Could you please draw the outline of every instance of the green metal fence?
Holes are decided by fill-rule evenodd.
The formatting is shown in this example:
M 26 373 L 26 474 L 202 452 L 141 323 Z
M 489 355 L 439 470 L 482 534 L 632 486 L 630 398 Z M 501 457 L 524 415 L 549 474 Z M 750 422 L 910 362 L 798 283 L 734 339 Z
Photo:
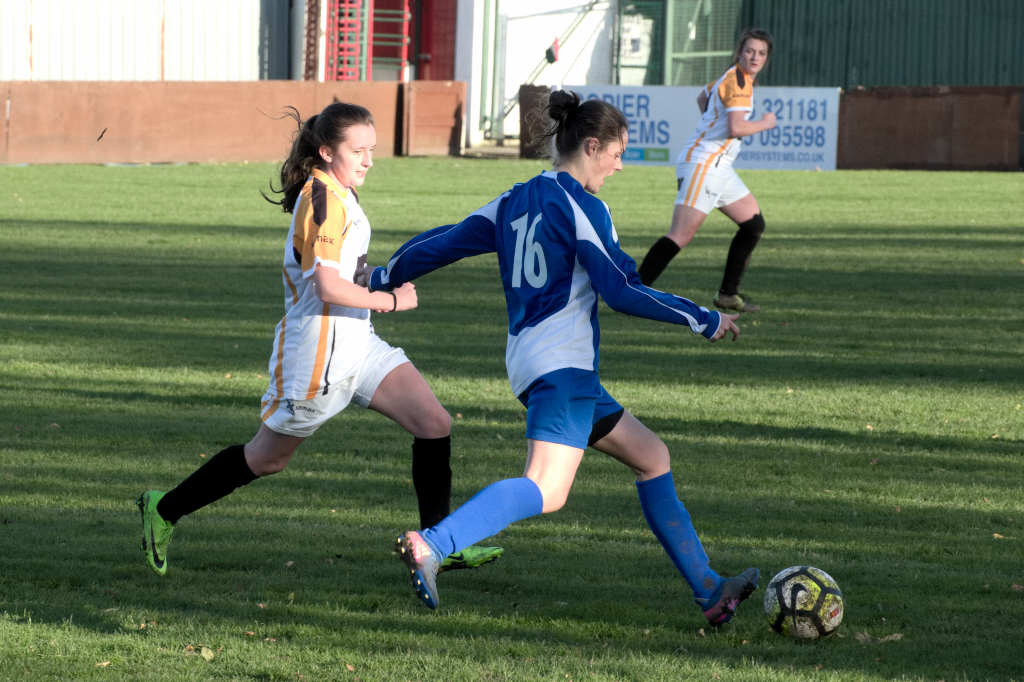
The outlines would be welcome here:
M 917 86 L 1024 86 L 1024 0 L 639 0 L 620 3 L 619 36 L 616 70 L 620 84 L 702 85 L 716 77 L 729 65 L 735 40 L 744 27 L 756 26 L 768 29 L 775 37 L 775 55 L 757 81 L 763 85 L 842 87 Z
M 781 85 L 864 87 L 893 86 L 995 86 L 1024 85 L 1024 2 L 1018 0 L 764 0 L 745 0 L 740 23 L 762 26 L 772 31 L 776 39 L 777 57 L 759 82 Z

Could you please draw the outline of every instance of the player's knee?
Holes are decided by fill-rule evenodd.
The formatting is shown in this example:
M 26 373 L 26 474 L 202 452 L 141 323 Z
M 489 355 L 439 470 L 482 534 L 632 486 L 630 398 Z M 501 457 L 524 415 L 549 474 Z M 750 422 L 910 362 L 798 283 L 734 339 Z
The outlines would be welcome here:
M 567 500 L 567 496 L 566 492 L 561 494 L 543 494 L 543 500 L 542 513 L 545 514 L 555 512 L 561 509 L 565 506 Z
M 650 444 L 639 466 L 634 466 L 634 470 L 639 480 L 647 480 L 667 473 L 671 468 L 671 462 L 670 453 L 666 444 L 659 439 L 654 443 Z
M 433 439 L 448 437 L 451 431 L 451 418 L 449 413 L 443 408 L 438 408 L 421 420 L 418 426 L 419 432 L 416 437 Z
M 404 428 L 416 438 L 429 439 L 445 438 L 451 434 L 451 418 L 448 412 L 438 404 L 436 409 L 414 415 L 410 415 L 396 419 Z
M 668 232 L 667 237 L 674 242 L 679 249 L 683 249 L 693 240 L 696 231 L 682 231 L 678 232 Z
M 247 457 L 247 462 L 253 474 L 260 477 L 276 474 L 284 470 L 291 458 L 290 454 L 286 456 L 267 456 L 254 458 L 250 461 Z
M 765 222 L 761 213 L 757 213 L 750 219 L 738 225 L 740 232 L 748 236 L 755 238 L 760 238 L 765 229 Z
M 565 506 L 570 488 L 559 485 L 549 485 L 542 481 L 539 482 L 535 481 L 538 485 L 542 496 L 542 513 L 546 514 L 560 510 Z

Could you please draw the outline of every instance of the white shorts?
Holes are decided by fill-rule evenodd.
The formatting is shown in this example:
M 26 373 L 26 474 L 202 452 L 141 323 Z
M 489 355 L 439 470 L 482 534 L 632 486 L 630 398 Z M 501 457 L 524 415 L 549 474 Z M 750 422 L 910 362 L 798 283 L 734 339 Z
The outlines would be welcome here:
M 723 168 L 712 166 L 708 167 L 705 163 L 679 163 L 676 169 L 678 188 L 675 204 L 692 207 L 707 215 L 714 209 L 732 204 L 750 193 L 731 165 Z
M 269 387 L 261 401 L 261 419 L 268 428 L 277 433 L 299 437 L 309 437 L 325 422 L 342 411 L 352 402 L 366 408 L 380 384 L 389 373 L 397 367 L 409 361 L 403 350 L 392 346 L 379 337 L 376 333 L 371 332 L 364 357 L 354 372 L 342 380 L 330 385 L 328 392 L 307 400 L 284 398 L 278 398 Z

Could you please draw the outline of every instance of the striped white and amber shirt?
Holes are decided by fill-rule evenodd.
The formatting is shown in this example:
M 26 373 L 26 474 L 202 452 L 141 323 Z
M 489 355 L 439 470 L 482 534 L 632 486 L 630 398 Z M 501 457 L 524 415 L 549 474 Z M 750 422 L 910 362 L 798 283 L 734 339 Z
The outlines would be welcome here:
M 741 139 L 729 136 L 728 111 L 746 111 L 744 118 L 749 120 L 753 113 L 753 80 L 734 64 L 717 80 L 704 87 L 708 101 L 695 133 L 684 146 L 677 159 L 677 166 L 686 163 L 694 163 L 708 166 L 729 167 L 740 153 Z
M 314 290 L 312 277 L 316 264 L 337 269 L 342 278 L 352 281 L 357 270 L 365 261 L 371 234 L 370 225 L 353 192 L 319 169 L 314 169 L 297 200 L 284 250 L 283 273 L 285 312 L 276 329 L 273 350 L 269 363 L 270 379 L 269 393 L 278 399 L 310 399 L 319 394 L 326 394 L 332 384 L 345 379 L 361 361 L 372 329 L 369 310 L 330 304 L 321 301 Z

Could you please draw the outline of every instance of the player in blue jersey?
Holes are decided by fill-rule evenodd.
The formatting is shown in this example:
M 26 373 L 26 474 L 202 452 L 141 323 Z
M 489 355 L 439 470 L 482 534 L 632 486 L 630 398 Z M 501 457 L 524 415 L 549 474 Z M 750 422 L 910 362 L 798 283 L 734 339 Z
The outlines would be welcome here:
M 602 386 L 598 374 L 598 295 L 619 312 L 683 325 L 711 341 L 740 334 L 734 316 L 711 311 L 677 296 L 642 285 L 633 261 L 621 249 L 607 206 L 594 196 L 606 178 L 622 168 L 621 158 L 628 139 L 626 118 L 616 107 L 597 99 L 582 102 L 574 92 L 555 91 L 548 103 L 556 152 L 553 169 L 512 188 L 459 223 L 429 230 L 403 245 L 385 266 L 372 270 L 370 290 L 390 290 L 463 257 L 496 251 L 508 309 L 507 369 L 513 391 L 526 407 L 527 458 L 524 476 L 495 482 L 439 523 L 420 532 L 408 531 L 397 538 L 397 552 L 409 568 L 416 593 L 430 609 L 438 606 L 436 578 L 442 557 L 498 532 L 515 521 L 562 508 L 585 450 L 589 445 L 616 458 L 635 472 L 641 505 L 647 521 L 689 586 L 710 624 L 719 625 L 730 619 L 738 604 L 755 590 L 759 574 L 755 567 L 726 579 L 712 570 L 688 514 L 676 494 L 666 444 L 613 399 Z

